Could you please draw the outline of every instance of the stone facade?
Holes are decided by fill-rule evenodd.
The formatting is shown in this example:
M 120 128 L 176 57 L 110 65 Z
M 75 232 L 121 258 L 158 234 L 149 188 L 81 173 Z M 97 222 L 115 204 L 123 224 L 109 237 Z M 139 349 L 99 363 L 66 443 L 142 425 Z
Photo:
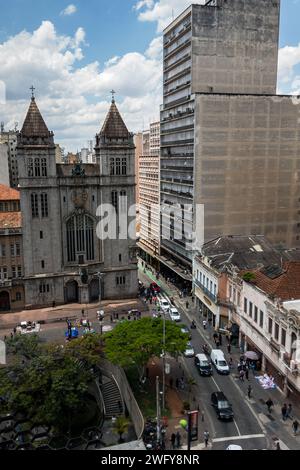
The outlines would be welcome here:
M 47 128 L 33 97 L 22 129 L 18 136 L 18 154 L 21 200 L 21 208 L 23 220 L 23 242 L 25 279 L 25 294 L 27 307 L 76 302 L 85 303 L 102 298 L 126 298 L 135 297 L 137 292 L 137 268 L 135 239 L 128 239 L 127 234 L 120 240 L 119 231 L 114 239 L 100 239 L 98 228 L 101 214 L 98 209 L 102 204 L 113 204 L 123 206 L 118 213 L 118 223 L 128 226 L 132 219 L 135 225 L 135 213 L 129 218 L 127 211 L 135 202 L 135 192 L 134 147 L 132 135 L 128 131 L 113 101 L 105 123 L 101 131 L 96 137 L 96 146 L 97 164 L 56 164 L 54 136 Z M 112 128 L 116 129 L 114 135 L 109 135 Z M 121 120 L 124 128 L 117 127 Z

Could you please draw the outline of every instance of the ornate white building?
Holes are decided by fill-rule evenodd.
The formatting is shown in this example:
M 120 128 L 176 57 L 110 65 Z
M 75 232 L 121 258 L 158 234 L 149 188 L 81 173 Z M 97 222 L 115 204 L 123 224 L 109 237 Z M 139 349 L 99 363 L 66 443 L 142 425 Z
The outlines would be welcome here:
M 23 235 L 25 301 L 27 307 L 71 302 L 85 303 L 98 299 L 101 284 L 101 297 L 110 299 L 135 297 L 137 292 L 137 275 L 136 242 L 135 238 L 126 236 L 126 225 L 135 224 L 135 211 L 128 211 L 131 206 L 135 204 L 135 158 L 133 136 L 128 131 L 113 100 L 109 111 L 100 133 L 96 135 L 96 164 L 80 164 L 72 165 L 56 164 L 54 134 L 48 130 L 33 95 L 22 129 L 18 134 L 18 157 Z M 105 237 L 106 229 L 99 229 L 100 214 L 99 209 L 105 204 L 112 204 L 115 209 L 117 230 L 114 237 Z M 113 216 L 110 212 L 109 224 L 113 226 Z

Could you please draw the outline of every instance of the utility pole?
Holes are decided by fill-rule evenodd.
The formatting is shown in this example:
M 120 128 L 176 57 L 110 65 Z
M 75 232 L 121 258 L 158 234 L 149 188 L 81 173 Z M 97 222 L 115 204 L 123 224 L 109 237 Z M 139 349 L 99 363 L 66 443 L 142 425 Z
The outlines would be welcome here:
M 156 396 L 157 414 L 157 443 L 160 444 L 161 438 L 161 434 L 160 417 L 160 391 L 159 382 L 159 378 L 160 377 L 156 376 Z
M 162 407 L 163 413 L 165 409 L 165 345 L 166 329 L 165 314 L 163 311 L 163 349 L 162 353 L 163 365 L 163 380 Z
M 99 282 L 99 307 L 98 316 L 100 323 L 100 333 L 102 336 L 102 323 L 103 317 L 104 312 L 102 311 L 101 310 L 101 302 L 102 298 L 101 293 L 101 283 L 102 277 L 104 274 L 105 273 L 98 272 L 97 274 Z
M 190 451 L 191 449 L 191 441 L 192 435 L 191 430 L 192 432 L 191 428 L 192 422 L 192 416 L 191 412 L 188 412 L 188 434 L 187 438 L 188 442 L 187 445 L 188 443 L 187 450 Z

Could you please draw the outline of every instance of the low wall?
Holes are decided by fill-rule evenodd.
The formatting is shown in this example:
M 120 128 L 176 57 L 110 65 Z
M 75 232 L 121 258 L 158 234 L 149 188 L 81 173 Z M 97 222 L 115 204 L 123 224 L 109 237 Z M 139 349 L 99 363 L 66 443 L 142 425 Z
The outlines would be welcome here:
M 101 362 L 100 368 L 103 372 L 103 373 L 114 377 L 119 387 L 121 394 L 122 398 L 125 403 L 133 423 L 136 433 L 137 439 L 141 439 L 144 429 L 144 419 L 141 411 L 138 405 L 128 381 L 124 370 L 104 359 Z

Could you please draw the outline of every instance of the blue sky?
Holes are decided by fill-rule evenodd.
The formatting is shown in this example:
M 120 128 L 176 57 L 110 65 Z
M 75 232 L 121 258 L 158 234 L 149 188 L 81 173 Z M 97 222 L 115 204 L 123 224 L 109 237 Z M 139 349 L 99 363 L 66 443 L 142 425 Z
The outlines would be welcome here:
M 190 4 L 189 0 L 26 0 L 0 0 L 0 79 L 7 84 L 7 102 L 5 107 L 0 105 L 0 120 L 5 122 L 6 127 L 12 127 L 14 122 L 22 122 L 28 104 L 29 86 L 34 83 L 40 108 L 50 128 L 55 131 L 56 139 L 69 149 L 75 149 L 85 145 L 87 140 L 94 136 L 106 114 L 109 103 L 109 90 L 114 87 L 118 93 L 117 98 L 120 109 L 130 129 L 135 131 L 147 126 L 150 120 L 158 118 L 161 95 L 161 29 L 175 16 Z M 282 93 L 298 92 L 300 88 L 300 0 L 281 0 L 280 61 L 278 91 Z M 69 14 L 61 14 L 69 6 Z

